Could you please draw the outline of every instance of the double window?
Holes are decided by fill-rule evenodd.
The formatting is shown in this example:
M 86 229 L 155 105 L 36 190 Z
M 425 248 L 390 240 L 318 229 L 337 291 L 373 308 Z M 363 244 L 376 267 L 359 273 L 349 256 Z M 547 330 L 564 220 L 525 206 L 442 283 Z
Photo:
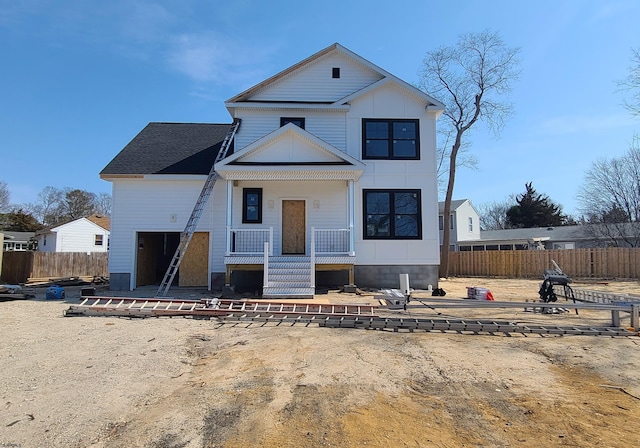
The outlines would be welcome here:
M 365 239 L 421 239 L 421 201 L 420 190 L 363 190 L 364 217 Z
M 243 188 L 243 197 L 242 220 L 243 223 L 262 223 L 262 188 Z
M 419 121 L 415 119 L 363 119 L 363 159 L 420 159 L 419 141 Z

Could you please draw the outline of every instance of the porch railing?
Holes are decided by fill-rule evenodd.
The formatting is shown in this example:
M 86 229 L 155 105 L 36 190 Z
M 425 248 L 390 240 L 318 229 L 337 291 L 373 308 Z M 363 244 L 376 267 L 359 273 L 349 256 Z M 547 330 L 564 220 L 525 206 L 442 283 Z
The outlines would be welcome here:
M 312 242 L 315 255 L 325 255 L 329 254 L 336 255 L 355 255 L 355 250 L 353 244 L 353 240 L 352 236 L 353 232 L 353 228 L 337 229 L 320 229 L 312 228 L 312 233 L 313 235 Z
M 232 228 L 227 227 L 227 244 L 226 255 L 255 255 L 259 256 L 264 255 L 265 243 L 268 243 L 269 255 L 273 257 L 273 228 L 251 229 Z M 353 234 L 353 228 L 333 229 L 319 229 L 311 227 L 311 233 L 310 244 L 312 249 L 312 253 L 316 256 L 335 255 L 343 255 L 354 256 L 355 252 Z
M 227 227 L 227 246 L 226 255 L 260 255 L 264 253 L 265 243 L 269 243 L 270 255 L 273 255 L 273 228 L 257 229 L 236 229 Z

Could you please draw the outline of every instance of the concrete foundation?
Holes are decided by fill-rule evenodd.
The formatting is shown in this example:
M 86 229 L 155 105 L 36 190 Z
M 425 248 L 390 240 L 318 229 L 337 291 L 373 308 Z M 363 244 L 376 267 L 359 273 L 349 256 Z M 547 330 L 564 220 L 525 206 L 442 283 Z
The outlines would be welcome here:
M 355 265 L 355 283 L 358 287 L 377 288 L 400 288 L 399 274 L 409 274 L 409 286 L 414 289 L 427 289 L 430 284 L 434 288 L 438 288 L 438 275 L 439 265 Z
M 125 291 L 130 290 L 131 278 L 131 273 L 110 273 L 109 278 L 109 289 L 113 291 Z
M 223 272 L 212 272 L 211 275 L 211 290 L 213 291 L 217 291 L 222 290 L 225 285 L 225 273 Z

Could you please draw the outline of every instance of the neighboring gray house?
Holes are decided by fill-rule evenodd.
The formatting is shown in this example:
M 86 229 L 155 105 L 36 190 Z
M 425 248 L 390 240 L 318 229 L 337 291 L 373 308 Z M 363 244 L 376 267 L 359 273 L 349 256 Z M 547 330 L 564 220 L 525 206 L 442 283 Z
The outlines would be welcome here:
M 457 251 L 461 244 L 467 244 L 467 241 L 480 239 L 480 234 L 479 215 L 469 199 L 452 200 L 451 206 L 450 229 L 451 227 L 450 240 L 450 251 Z M 442 245 L 443 237 L 444 215 L 444 200 L 438 203 L 439 209 L 439 227 L 440 245 Z
M 25 232 L 3 231 L 4 237 L 3 247 L 3 251 L 25 251 L 29 250 L 29 241 L 35 236 L 35 232 Z
M 619 246 L 617 247 L 630 247 L 634 245 L 630 241 L 637 241 L 640 228 L 636 223 L 624 225 L 619 234 L 624 234 L 625 238 L 615 237 L 616 232 L 612 232 L 608 237 L 604 227 L 597 225 L 583 225 L 495 230 L 481 231 L 480 238 L 473 240 L 468 240 L 458 246 L 458 251 L 513 250 L 575 249 L 580 248 Z

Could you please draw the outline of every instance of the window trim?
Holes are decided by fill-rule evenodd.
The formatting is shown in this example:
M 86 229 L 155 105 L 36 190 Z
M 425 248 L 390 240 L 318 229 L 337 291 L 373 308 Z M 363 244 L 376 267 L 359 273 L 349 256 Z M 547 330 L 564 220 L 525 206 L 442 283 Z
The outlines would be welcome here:
M 363 239 L 368 240 L 422 240 L 422 214 L 421 189 L 363 189 L 363 198 Z M 389 230 L 390 236 L 371 236 L 367 235 L 367 223 L 368 219 L 367 208 L 367 193 L 389 193 L 391 196 L 389 201 L 390 205 L 389 217 L 390 217 Z M 413 236 L 394 236 L 395 224 L 394 197 L 395 193 L 415 193 L 417 196 L 417 208 L 416 215 L 417 225 L 417 235 Z
M 284 126 L 289 123 L 292 123 L 296 125 L 302 129 L 305 129 L 305 117 L 280 117 L 280 127 Z M 295 122 L 300 122 L 300 125 L 299 125 Z
M 262 202 L 263 195 L 262 192 L 262 188 L 243 188 L 242 195 L 242 223 L 247 224 L 262 224 L 262 211 L 263 207 Z M 257 193 L 258 197 L 258 215 L 257 219 L 248 219 L 247 206 L 247 196 L 250 194 L 254 194 Z
M 419 119 L 401 118 L 391 119 L 369 118 L 362 118 L 362 159 L 377 160 L 420 160 L 420 140 Z M 415 140 L 415 151 L 415 155 L 409 157 L 393 155 L 393 141 L 398 139 L 394 139 L 393 130 L 393 124 L 400 122 L 410 122 L 415 124 Z M 386 122 L 388 126 L 388 138 L 379 140 L 387 140 L 388 156 L 371 156 L 367 155 L 366 150 L 367 135 L 366 134 L 366 125 L 370 122 Z

